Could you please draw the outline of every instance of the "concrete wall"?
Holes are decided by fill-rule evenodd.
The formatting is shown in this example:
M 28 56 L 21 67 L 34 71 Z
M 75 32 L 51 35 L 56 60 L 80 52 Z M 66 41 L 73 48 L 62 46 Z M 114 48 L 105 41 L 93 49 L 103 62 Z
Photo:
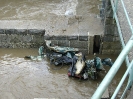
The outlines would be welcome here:
M 0 48 L 36 48 L 43 44 L 44 42 L 44 40 L 45 30 L 41 29 L 43 30 L 39 29 L 40 30 L 36 29 L 28 29 L 30 30 L 24 29 L 0 29 Z
M 110 1 L 111 0 L 102 0 L 102 5 L 100 10 L 100 14 L 101 20 L 103 24 L 104 28 L 104 34 L 102 42 L 103 42 L 102 45 L 102 52 L 100 53 L 105 54 L 119 54 L 121 50 L 120 37 L 119 39 L 118 31 L 115 21 L 113 18 L 113 14 L 112 7 Z
M 87 39 L 89 39 L 88 36 L 78 36 L 80 35 L 70 36 L 65 35 L 63 36 L 56 36 L 52 35 L 54 36 L 45 35 L 45 30 L 41 29 L 27 29 L 29 30 L 25 29 L 0 29 L 0 48 L 39 48 L 39 46 L 44 45 L 45 47 L 45 40 L 51 40 L 52 42 L 52 44 L 60 46 L 72 47 L 79 48 L 79 50 L 83 52 L 85 54 L 92 53 L 92 47 L 90 48 L 90 53 L 89 50 L 89 45 L 94 46 L 91 44 L 94 42 L 92 41 L 91 40 L 92 43 L 89 43 L 90 42 L 90 40 Z

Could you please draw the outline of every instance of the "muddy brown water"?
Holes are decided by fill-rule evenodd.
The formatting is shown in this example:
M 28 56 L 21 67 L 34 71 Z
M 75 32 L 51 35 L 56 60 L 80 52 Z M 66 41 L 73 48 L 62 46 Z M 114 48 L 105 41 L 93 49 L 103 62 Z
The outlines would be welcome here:
M 76 78 L 70 77 L 67 76 L 67 71 L 69 67 L 70 66 L 64 66 L 59 70 L 54 70 L 51 68 L 59 68 L 52 65 L 51 66 L 49 62 L 46 57 L 45 59 L 41 61 L 36 61 L 26 60 L 25 61 L 24 56 L 29 55 L 37 55 L 38 49 L 0 49 L 0 99 L 29 99 L 40 98 L 44 98 L 71 99 L 90 99 L 90 98 L 96 89 L 98 84 L 100 83 L 106 74 L 105 72 L 100 73 L 97 81 L 96 79 L 95 81 L 91 79 L 87 80 L 80 80 Z M 125 65 L 123 65 L 123 66 L 119 71 L 119 72 L 114 79 L 111 86 L 113 90 L 121 78 L 120 77 L 122 76 L 125 69 Z M 113 62 L 115 60 L 117 56 L 103 55 L 98 55 L 99 57 L 104 58 L 108 57 L 112 58 Z M 92 59 L 94 55 L 88 55 L 87 57 L 88 59 Z M 107 71 L 107 73 L 110 67 L 105 67 Z
M 72 12 L 72 15 L 92 15 L 98 13 L 99 13 L 98 7 L 97 7 L 100 2 L 99 0 L 66 0 L 33 0 L 9 0 L 1 0 L 0 7 L 0 19 L 3 20 L 45 20 L 47 16 L 48 17 L 54 15 L 65 15 L 65 12 L 68 11 Z
M 89 33 L 89 35 L 103 35 L 103 26 L 100 18 L 97 18 L 98 13 L 99 15 L 98 5 L 101 2 L 98 0 L 38 0 L 12 0 L 1 0 L 0 7 L 0 24 L 1 22 L 0 28 L 9 29 L 15 28 L 16 29 L 45 29 L 46 31 L 45 35 L 88 35 L 88 31 Z M 69 14 L 66 14 L 66 12 L 69 12 Z
M 38 49 L 2 49 L 1 47 L 0 52 L 0 99 L 23 99 L 46 98 L 50 98 L 55 99 L 53 98 L 62 99 L 90 99 L 90 98 L 96 89 L 98 84 L 100 83 L 106 74 L 105 72 L 100 73 L 98 79 L 99 80 L 80 80 L 76 78 L 72 78 L 67 76 L 67 73 L 69 66 L 65 66 L 59 70 L 54 70 L 51 68 L 59 68 L 52 65 L 51 66 L 49 62 L 45 57 L 45 59 L 41 61 L 36 61 L 26 60 L 25 61 L 24 56 L 29 55 L 37 55 Z M 103 30 L 99 19 L 95 18 L 99 12 L 98 8 L 97 10 L 97 5 L 100 3 L 99 0 L 20 0 L 1 0 L 0 7 L 0 20 L 44 20 L 54 15 L 60 16 L 64 15 L 66 11 L 72 11 L 73 15 L 80 15 L 84 16 L 85 19 L 89 20 L 83 27 L 89 26 L 89 31 L 94 35 L 98 33 L 102 34 Z M 109 89 L 112 93 L 114 89 L 118 83 L 125 70 L 125 64 L 123 64 L 122 69 L 121 67 L 119 71 L 112 82 L 111 87 Z M 117 55 L 114 56 L 110 55 L 98 55 L 102 58 L 110 57 L 113 61 L 116 59 Z M 88 59 L 92 59 L 94 55 L 87 55 Z M 110 67 L 105 67 L 107 71 L 107 73 Z

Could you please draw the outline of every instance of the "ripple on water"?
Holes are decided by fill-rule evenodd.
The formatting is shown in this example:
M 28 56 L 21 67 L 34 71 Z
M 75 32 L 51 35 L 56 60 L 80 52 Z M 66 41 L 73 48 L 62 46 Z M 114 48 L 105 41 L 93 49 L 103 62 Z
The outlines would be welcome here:
M 65 66 L 58 70 L 54 70 L 52 69 L 53 65 L 50 65 L 48 60 L 46 59 L 45 59 L 41 61 L 37 61 L 25 60 L 23 57 L 27 55 L 27 54 L 32 55 L 36 55 L 34 54 L 38 51 L 36 50 L 31 50 L 33 49 L 27 50 L 18 49 L 20 50 L 12 49 L 5 50 L 0 49 L 0 59 L 0 85 L 0 90 L 2 94 L 0 94 L 0 98 L 3 99 L 6 97 L 13 97 L 13 99 L 17 99 L 21 98 L 26 99 L 33 99 L 38 97 L 41 98 L 49 98 L 74 99 L 85 99 L 91 97 L 91 96 L 97 87 L 97 85 L 102 79 L 104 75 L 102 75 L 100 79 L 95 81 L 91 80 L 92 79 L 86 80 L 81 80 L 74 78 L 68 77 L 67 75 L 67 71 L 69 67 L 70 66 Z M 115 80 L 113 83 L 113 87 L 116 85 Z M 117 76 L 117 80 L 118 78 L 120 76 Z
M 8 1 L 2 1 L 1 3 L 2 5 L 0 7 L 0 18 L 5 19 L 22 19 L 20 20 L 25 19 L 45 19 L 43 18 L 47 15 L 54 15 L 52 14 L 59 15 L 64 15 L 66 11 L 70 11 L 70 9 L 73 13 L 73 15 L 76 15 L 76 7 L 78 3 L 78 0 L 51 0 L 53 1 L 45 0 L 46 1 L 42 0 L 31 0 L 33 1 L 29 0 L 24 0 L 20 1 L 16 0 L 15 1 L 13 0 L 9 0 L 11 1 L 6 2 Z
M 69 98 L 75 98 L 78 94 L 78 99 L 79 99 L 86 96 L 85 95 L 80 93 L 85 93 L 83 89 L 84 88 L 85 88 L 85 84 L 81 82 L 80 83 L 76 83 L 77 81 L 69 79 L 66 72 L 64 72 L 63 68 L 55 72 L 55 70 L 54 69 L 52 73 L 52 69 L 49 71 L 50 68 L 48 68 L 49 66 L 45 64 L 48 64 L 47 61 L 43 60 L 44 61 L 36 61 L 26 60 L 22 58 L 16 57 L 11 56 L 13 55 L 6 55 L 1 57 L 0 63 L 2 63 L 2 66 L 1 64 L 0 68 L 2 71 L 0 75 L 0 87 L 3 93 L 4 93 L 3 97 L 12 97 L 15 99 L 20 98 L 18 97 L 28 98 L 30 99 L 36 97 L 49 97 L 54 98 L 52 97 L 59 98 L 68 98 L 68 95 L 70 95 Z M 10 91 L 12 93 L 9 93 Z M 66 66 L 65 69 L 66 71 Z M 9 94 L 7 95 L 8 92 Z M 83 88 L 81 88 L 82 86 Z

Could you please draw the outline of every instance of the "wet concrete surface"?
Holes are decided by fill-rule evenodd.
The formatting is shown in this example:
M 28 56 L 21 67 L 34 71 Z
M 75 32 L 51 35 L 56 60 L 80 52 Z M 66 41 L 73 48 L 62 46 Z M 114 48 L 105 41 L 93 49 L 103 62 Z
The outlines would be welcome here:
M 95 90 L 96 90 L 97 86 L 102 80 L 108 71 L 110 67 L 105 67 L 107 72 L 101 72 L 99 75 L 97 80 L 87 79 L 89 80 L 80 80 L 76 78 L 69 77 L 68 78 L 67 73 L 69 66 L 64 66 L 59 70 L 54 70 L 51 68 L 58 68 L 57 66 L 51 65 L 50 66 L 49 59 L 48 61 L 46 57 L 45 59 L 41 61 L 37 61 L 25 60 L 23 57 L 27 55 L 37 55 L 38 49 L 0 49 L 0 92 L 1 90 L 0 97 L 2 99 L 25 99 L 44 98 L 48 98 L 67 99 L 90 99 Z M 125 69 L 125 65 L 123 65 L 123 66 L 119 71 L 109 88 L 109 90 L 110 94 L 111 94 L 121 78 Z M 87 59 L 92 59 L 94 55 L 89 55 L 88 54 Z M 109 57 L 106 55 L 98 55 L 99 57 L 104 58 Z M 109 56 L 113 61 L 115 60 L 117 56 Z

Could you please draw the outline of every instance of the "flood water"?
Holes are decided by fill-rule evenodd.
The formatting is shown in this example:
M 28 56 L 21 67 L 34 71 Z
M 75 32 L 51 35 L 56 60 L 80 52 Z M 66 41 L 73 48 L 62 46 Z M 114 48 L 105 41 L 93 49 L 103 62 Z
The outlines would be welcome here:
M 52 65 L 51 66 L 49 62 L 45 57 L 45 59 L 41 61 L 36 61 L 26 60 L 25 61 L 24 56 L 29 55 L 37 55 L 38 49 L 2 49 L 1 47 L 0 52 L 0 99 L 32 99 L 36 98 L 65 99 L 90 99 L 90 98 L 96 89 L 98 84 L 100 83 L 106 74 L 105 72 L 100 73 L 99 76 L 98 80 L 95 81 L 90 79 L 91 80 L 81 80 L 74 78 L 69 78 L 67 75 L 67 71 L 69 67 L 70 66 L 65 66 L 63 67 L 59 70 L 54 70 L 51 68 L 59 68 Z M 99 4 L 99 0 L 20 0 L 1 0 L 0 7 L 0 20 L 44 20 L 54 15 L 60 16 L 65 15 L 66 10 L 67 11 L 72 11 L 73 16 L 74 15 L 81 15 L 85 16 L 84 19 L 85 25 L 81 27 L 86 27 L 92 34 L 101 33 L 103 33 L 103 29 L 101 26 L 100 20 L 96 18 L 96 17 L 99 12 L 98 8 L 97 10 L 97 5 Z M 120 68 L 119 72 L 115 77 L 115 78 L 112 82 L 110 91 L 111 90 L 112 91 L 118 83 L 125 70 L 125 63 L 122 68 Z M 116 56 L 104 55 L 98 55 L 102 58 L 110 57 L 113 61 L 116 59 L 117 55 Z M 88 58 L 91 59 L 93 58 L 93 55 L 89 55 Z M 105 67 L 108 72 L 109 68 L 110 67 Z M 86 18 L 90 21 L 89 22 L 85 20 Z M 69 27 L 70 33 L 72 32 L 70 28 Z
M 72 12 L 73 15 L 89 15 L 94 13 L 94 14 L 98 13 L 97 4 L 98 6 L 99 1 L 97 0 L 64 0 L 20 0 L 1 0 L 0 7 L 0 19 L 3 20 L 36 20 L 45 20 L 47 16 L 48 17 L 54 15 L 65 15 L 65 12 L 68 11 Z
M 50 64 L 46 57 L 43 61 L 37 61 L 25 60 L 23 57 L 27 55 L 37 55 L 38 50 L 36 49 L 0 49 L 0 92 L 0 99 L 27 99 L 42 98 L 46 98 L 55 99 L 53 98 L 60 99 L 90 99 L 90 98 L 96 89 L 98 84 L 99 84 L 106 74 L 105 72 L 100 73 L 99 76 L 98 80 L 90 80 L 92 79 L 86 80 L 80 80 L 76 78 L 72 78 L 67 76 L 67 71 L 69 67 L 70 66 L 65 66 L 59 70 L 53 70 L 53 68 L 58 68 Z M 119 81 L 122 74 L 123 74 L 124 70 L 125 67 L 124 67 L 120 69 L 119 73 L 115 78 L 112 83 L 112 89 L 116 86 Z M 114 61 L 115 60 L 117 56 L 108 56 Z M 105 56 L 98 55 L 102 58 L 104 58 L 109 57 L 105 55 L 103 55 Z M 88 58 L 91 59 L 93 58 L 93 55 L 89 55 Z M 105 67 L 107 71 L 108 71 L 110 67 Z
M 20 0 L 1 0 L 0 7 L 0 23 L 2 24 L 0 27 L 1 28 L 5 28 L 26 29 L 44 29 L 46 30 L 45 34 L 48 35 L 88 35 L 88 31 L 90 35 L 99 35 L 103 34 L 103 26 L 100 18 L 96 18 L 99 13 L 98 4 L 99 6 L 100 2 L 99 0 Z

